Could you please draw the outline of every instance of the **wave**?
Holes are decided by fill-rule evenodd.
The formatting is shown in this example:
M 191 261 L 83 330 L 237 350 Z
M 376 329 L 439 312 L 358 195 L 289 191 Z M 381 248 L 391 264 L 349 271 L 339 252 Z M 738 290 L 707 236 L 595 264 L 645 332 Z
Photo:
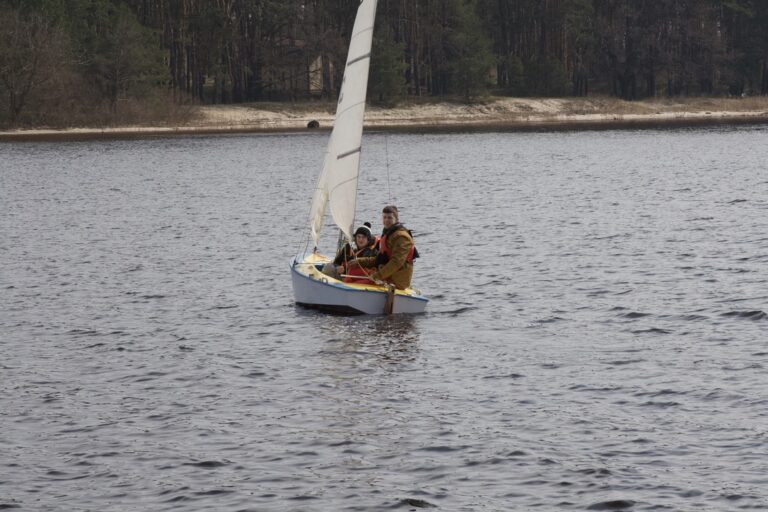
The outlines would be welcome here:
M 620 315 L 621 316 L 632 319 L 640 318 L 652 315 L 648 313 L 634 312 L 635 311 L 631 312 Z
M 647 361 L 644 359 L 631 359 L 629 360 L 619 360 L 606 362 L 605 364 L 612 366 L 621 366 L 633 364 L 637 363 L 641 363 Z
M 751 311 L 731 311 L 720 314 L 724 317 L 732 317 L 745 319 L 754 321 L 766 319 L 768 316 L 764 311 L 760 310 L 755 310 Z
M 393 508 L 399 508 L 403 506 L 413 507 L 418 508 L 435 508 L 438 506 L 425 500 L 420 499 L 408 498 L 402 498 Z
M 488 375 L 481 378 L 485 380 L 502 379 L 517 379 L 525 377 L 523 376 L 525 375 L 514 373 L 509 373 L 511 374 L 503 375 Z
M 610 500 L 596 503 L 591 505 L 587 507 L 587 510 L 603 511 L 608 510 L 622 510 L 631 508 L 635 506 L 636 502 L 631 500 Z
M 188 466 L 192 466 L 207 469 L 214 469 L 222 467 L 228 465 L 230 461 L 222 461 L 209 460 L 205 461 L 197 462 L 193 462 L 182 464 Z
M 672 334 L 673 331 L 668 330 L 659 328 L 651 328 L 647 329 L 644 329 L 629 331 L 633 334 Z
M 452 316 L 453 317 L 472 311 L 479 308 L 472 306 L 466 306 L 453 310 L 436 312 L 436 314 Z
M 557 316 L 554 316 L 538 320 L 534 323 L 539 324 L 547 324 L 554 323 L 562 321 L 566 321 L 567 319 Z

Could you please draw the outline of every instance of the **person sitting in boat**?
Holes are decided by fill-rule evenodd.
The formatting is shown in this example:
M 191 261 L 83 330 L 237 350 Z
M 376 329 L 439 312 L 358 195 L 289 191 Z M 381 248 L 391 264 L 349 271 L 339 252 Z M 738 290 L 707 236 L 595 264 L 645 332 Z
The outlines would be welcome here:
M 362 226 L 358 227 L 354 233 L 354 237 L 356 249 L 353 249 L 349 243 L 345 243 L 336 256 L 333 262 L 327 264 L 323 267 L 322 272 L 332 278 L 341 280 L 343 275 L 350 270 L 349 266 L 349 262 L 355 258 L 375 258 L 378 253 L 378 238 L 372 234 L 370 223 L 366 222 Z M 358 268 L 352 275 L 365 275 L 363 269 Z M 349 281 L 345 278 L 345 282 L 359 282 L 357 281 Z M 370 282 L 370 279 L 365 279 L 366 282 Z
M 352 262 L 352 267 L 356 264 L 366 268 L 376 268 L 369 276 L 374 282 L 384 282 L 392 284 L 398 289 L 406 289 L 410 287 L 413 271 L 413 262 L 418 255 L 411 232 L 399 222 L 399 215 L 397 207 L 393 205 L 387 205 L 382 212 L 382 221 L 384 228 L 379 243 L 379 253 L 376 257 L 360 258 Z
M 363 283 L 371 284 L 370 271 L 353 263 L 359 258 L 377 258 L 379 247 L 379 239 L 372 233 L 370 223 L 366 222 L 354 232 L 356 249 L 353 254 L 352 258 L 343 264 L 342 271 L 342 275 L 346 271 L 344 282 L 349 283 Z

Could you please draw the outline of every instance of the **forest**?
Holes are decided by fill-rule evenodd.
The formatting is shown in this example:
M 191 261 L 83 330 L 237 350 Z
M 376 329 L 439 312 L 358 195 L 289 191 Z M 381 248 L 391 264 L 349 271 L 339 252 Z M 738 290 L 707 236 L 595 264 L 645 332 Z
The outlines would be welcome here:
M 0 0 L 0 126 L 112 124 L 171 118 L 189 105 L 275 101 L 332 101 L 339 93 L 350 32 L 359 0 Z M 768 94 L 768 0 L 379 0 L 368 99 L 387 106 L 407 99 L 475 101 L 487 95 L 552 97 L 606 95 L 628 100 L 682 96 L 739 96 Z

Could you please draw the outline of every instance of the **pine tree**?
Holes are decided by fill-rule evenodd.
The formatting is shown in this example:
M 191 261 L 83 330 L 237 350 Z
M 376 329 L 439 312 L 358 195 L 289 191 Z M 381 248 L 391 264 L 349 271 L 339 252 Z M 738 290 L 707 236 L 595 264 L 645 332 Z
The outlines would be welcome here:
M 449 82 L 452 92 L 461 96 L 466 101 L 470 101 L 487 92 L 490 80 L 489 73 L 493 66 L 493 60 L 490 41 L 486 35 L 476 11 L 476 0 L 454 0 L 449 3 L 453 13 L 449 18 L 450 29 L 447 39 L 447 47 L 448 67 L 450 74 Z
M 368 95 L 372 101 L 393 106 L 396 99 L 402 97 L 405 92 L 405 72 L 406 66 L 404 58 L 405 44 L 394 40 L 394 33 L 388 25 L 377 30 L 373 43 L 372 56 L 370 67 L 368 87 Z

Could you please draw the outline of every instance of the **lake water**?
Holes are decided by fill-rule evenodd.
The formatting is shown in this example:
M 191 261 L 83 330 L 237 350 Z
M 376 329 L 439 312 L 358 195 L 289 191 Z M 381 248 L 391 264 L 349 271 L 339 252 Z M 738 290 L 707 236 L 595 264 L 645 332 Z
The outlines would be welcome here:
M 379 230 L 381 205 L 395 201 L 421 249 L 414 282 L 431 300 L 426 314 L 412 317 L 338 317 L 300 309 L 293 304 L 288 261 L 306 238 L 309 201 L 325 148 L 327 133 L 0 144 L 0 508 L 39 511 L 339 511 L 408 510 L 485 511 L 538 510 L 727 511 L 768 509 L 768 127 L 542 133 L 367 134 L 358 212 Z

